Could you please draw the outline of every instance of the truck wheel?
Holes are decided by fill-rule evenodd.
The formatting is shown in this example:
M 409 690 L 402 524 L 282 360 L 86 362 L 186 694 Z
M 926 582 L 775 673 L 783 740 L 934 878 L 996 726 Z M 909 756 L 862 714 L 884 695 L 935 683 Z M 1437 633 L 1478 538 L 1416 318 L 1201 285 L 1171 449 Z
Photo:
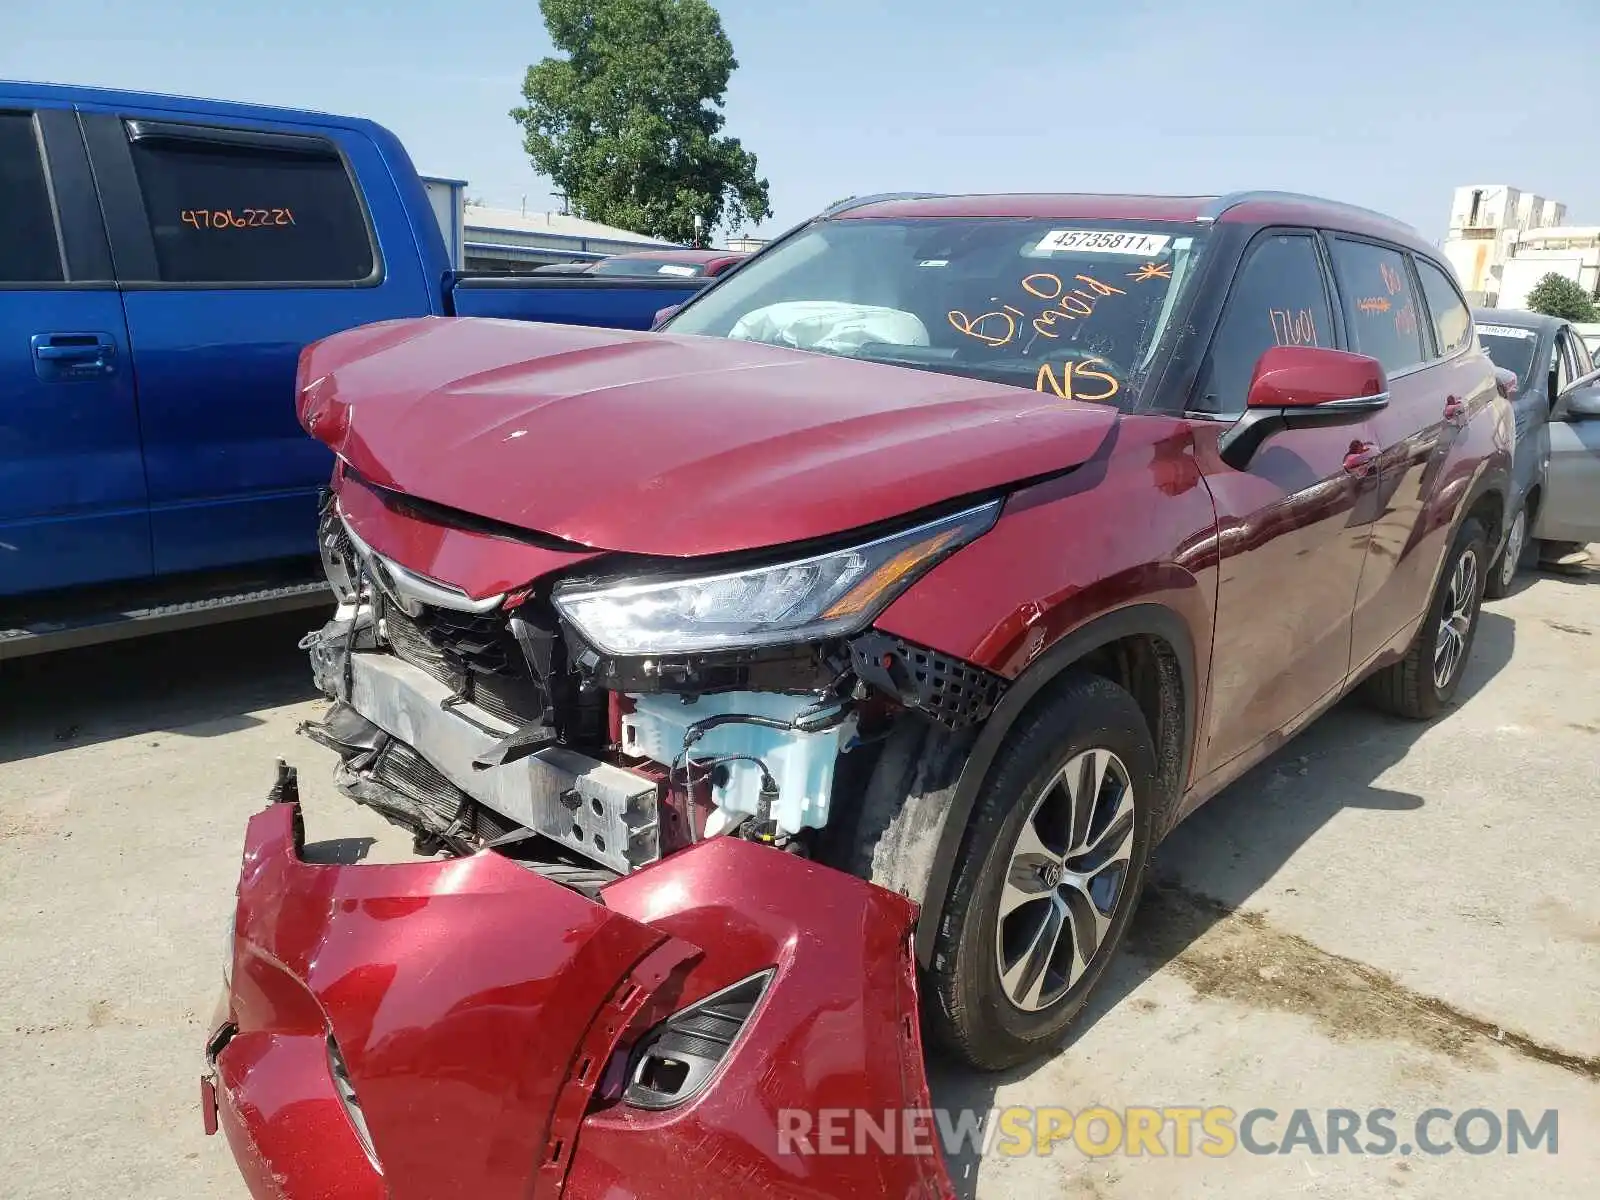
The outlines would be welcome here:
M 1427 614 L 1404 658 L 1372 676 L 1365 684 L 1366 695 L 1379 708 L 1404 718 L 1420 720 L 1435 717 L 1456 694 L 1475 637 L 1484 585 L 1487 540 L 1481 523 L 1470 517 L 1462 525 L 1448 555 Z
M 1073 674 L 1054 686 L 1053 694 L 1011 732 L 974 804 L 943 907 L 925 985 L 927 1022 L 933 1039 L 975 1067 L 1001 1070 L 1056 1046 L 1102 975 L 1127 926 L 1144 879 L 1152 838 L 1152 814 L 1159 788 L 1153 740 L 1137 702 L 1124 689 L 1099 677 Z M 873 881 L 902 891 L 904 864 L 924 855 L 883 852 L 896 846 L 931 851 L 938 832 L 936 797 L 945 801 L 953 773 L 940 769 L 928 777 L 934 794 L 911 793 L 888 805 L 881 790 L 864 805 L 857 844 L 858 869 Z
M 1500 555 L 1488 575 L 1485 583 L 1484 596 L 1490 599 L 1501 599 L 1510 594 L 1517 574 L 1524 560 L 1527 538 L 1527 507 L 1525 503 L 1516 513 L 1509 529 Z

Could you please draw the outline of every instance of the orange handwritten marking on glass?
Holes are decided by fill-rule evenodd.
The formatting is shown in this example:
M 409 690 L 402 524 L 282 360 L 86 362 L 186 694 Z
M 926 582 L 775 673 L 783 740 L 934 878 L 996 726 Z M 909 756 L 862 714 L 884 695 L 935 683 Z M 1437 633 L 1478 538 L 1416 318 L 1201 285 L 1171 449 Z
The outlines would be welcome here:
M 1116 395 L 1120 389 L 1118 381 L 1108 372 L 1093 369 L 1094 364 L 1106 365 L 1103 360 L 1098 357 L 1061 363 L 1061 374 L 1059 379 L 1050 363 L 1042 363 L 1036 376 L 1035 390 L 1041 392 L 1052 391 L 1058 398 L 1090 402 L 1103 402 Z M 1090 394 L 1077 392 L 1074 386 L 1074 377 L 1084 377 L 1102 382 L 1105 390 Z
M 1006 311 L 994 311 L 982 314 L 976 318 L 970 318 L 961 310 L 950 310 L 947 314 L 947 318 L 952 326 L 959 332 L 996 347 L 1005 345 L 1016 335 L 1016 320 Z M 1006 322 L 1007 329 L 1003 337 L 984 332 L 983 325 L 991 318 L 1000 318 Z
M 180 210 L 180 222 L 196 229 L 227 229 L 264 228 L 278 226 L 291 226 L 295 224 L 292 210 L 285 208 L 246 208 L 240 210 L 237 216 L 233 210 Z
M 1369 314 L 1379 314 L 1389 312 L 1392 304 L 1386 297 L 1371 297 L 1359 301 L 1357 307 L 1361 312 Z
M 1041 299 L 1053 300 L 1060 296 L 1062 291 L 1062 284 L 1060 278 L 1050 273 L 1035 273 L 1026 277 L 1021 281 L 1021 285 L 1029 294 Z M 1047 292 L 1037 289 L 1034 285 L 1034 280 L 1046 280 L 1053 286 L 1053 290 Z
M 1086 284 L 1097 294 L 1101 296 L 1118 295 L 1127 295 L 1125 291 L 1084 274 L 1074 276 L 1077 280 Z
M 1397 272 L 1386 262 L 1380 262 L 1380 272 L 1387 291 L 1391 296 L 1398 294 L 1402 289 L 1403 281 Z
M 1318 337 L 1313 314 L 1308 308 L 1293 312 L 1287 310 L 1269 309 L 1269 317 L 1274 333 L 1275 343 L 1280 346 L 1318 346 Z
M 1171 265 L 1150 262 L 1145 264 L 1135 272 L 1128 273 L 1127 277 L 1137 283 L 1154 279 L 1172 280 Z

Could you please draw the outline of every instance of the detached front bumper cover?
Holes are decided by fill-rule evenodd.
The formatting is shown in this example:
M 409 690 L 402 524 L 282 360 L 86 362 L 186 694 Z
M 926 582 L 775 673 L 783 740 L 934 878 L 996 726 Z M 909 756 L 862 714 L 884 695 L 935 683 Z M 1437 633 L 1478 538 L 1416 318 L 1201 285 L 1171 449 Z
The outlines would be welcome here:
M 291 788 L 250 822 L 240 886 L 231 984 L 211 1040 L 216 1115 L 257 1200 L 326 1197 L 419 1200 L 573 1197 L 585 1200 L 782 1197 L 947 1197 L 953 1193 L 938 1153 L 809 1155 L 781 1142 L 780 1114 L 856 1108 L 872 1116 L 930 1107 L 918 1032 L 911 938 L 916 909 L 902 897 L 774 849 L 731 838 L 712 839 L 602 889 L 598 904 L 492 851 L 457 859 L 386 865 L 315 865 L 303 861 L 299 807 Z M 746 1014 L 710 1076 L 685 1102 L 646 1109 L 622 1098 L 637 1048 L 657 1044 L 668 1017 L 721 1004 L 727 990 L 758 976 L 767 983 Z

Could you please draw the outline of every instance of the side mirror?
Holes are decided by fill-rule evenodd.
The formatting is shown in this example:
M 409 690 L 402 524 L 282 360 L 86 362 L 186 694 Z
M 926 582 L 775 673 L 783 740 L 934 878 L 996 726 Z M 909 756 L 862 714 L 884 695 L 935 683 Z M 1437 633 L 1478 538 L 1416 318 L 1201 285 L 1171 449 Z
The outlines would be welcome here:
M 1600 380 L 1580 386 L 1569 388 L 1558 401 L 1558 410 L 1553 419 L 1579 420 L 1600 418 Z
M 1264 440 L 1283 429 L 1357 424 L 1388 405 L 1387 378 L 1380 363 L 1369 356 L 1316 347 L 1273 347 L 1264 352 L 1258 360 L 1247 395 L 1245 413 L 1219 440 L 1220 457 L 1231 466 L 1243 470 Z
M 655 314 L 650 329 L 653 331 L 657 329 L 669 319 L 682 307 L 681 303 L 660 308 Z

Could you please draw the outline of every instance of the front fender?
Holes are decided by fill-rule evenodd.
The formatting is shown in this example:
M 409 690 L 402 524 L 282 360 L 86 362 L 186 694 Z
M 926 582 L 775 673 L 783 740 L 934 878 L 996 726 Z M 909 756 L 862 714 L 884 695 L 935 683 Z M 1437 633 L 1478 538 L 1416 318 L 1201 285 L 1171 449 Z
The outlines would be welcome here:
M 952 787 L 928 873 L 915 940 L 917 960 L 925 966 L 930 963 L 942 909 L 950 888 L 956 860 L 978 795 L 1011 728 L 1047 686 L 1095 651 L 1129 636 L 1155 636 L 1166 642 L 1174 653 L 1182 681 L 1183 704 L 1180 760 L 1170 795 L 1163 797 L 1154 827 L 1165 832 L 1188 780 L 1193 759 L 1199 690 L 1196 650 L 1186 622 L 1173 610 L 1158 604 L 1140 603 L 1109 612 L 1061 637 L 1039 656 L 1010 684 L 972 743 Z M 950 741 L 960 736 L 930 727 L 929 740 Z M 923 755 L 933 757 L 941 747 L 924 743 Z

